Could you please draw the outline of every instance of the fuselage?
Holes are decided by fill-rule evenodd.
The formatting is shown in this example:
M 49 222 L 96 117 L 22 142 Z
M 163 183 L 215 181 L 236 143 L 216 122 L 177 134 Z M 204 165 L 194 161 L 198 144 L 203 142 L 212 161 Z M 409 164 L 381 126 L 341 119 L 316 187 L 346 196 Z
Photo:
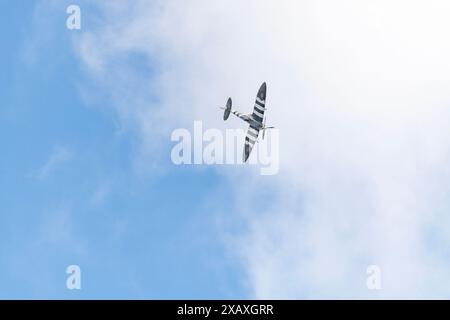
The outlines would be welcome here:
M 254 119 L 253 119 L 252 115 L 242 115 L 240 118 L 244 120 L 246 122 L 253 126 L 259 128 L 257 129 L 262 129 L 263 127 L 263 125 L 259 122 Z

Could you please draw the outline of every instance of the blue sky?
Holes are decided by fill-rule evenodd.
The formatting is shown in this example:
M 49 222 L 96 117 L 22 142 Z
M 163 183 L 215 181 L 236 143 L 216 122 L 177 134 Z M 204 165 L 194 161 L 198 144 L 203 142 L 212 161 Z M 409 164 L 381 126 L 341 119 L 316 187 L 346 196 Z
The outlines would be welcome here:
M 89 106 L 83 98 L 80 89 L 90 81 L 83 72 L 72 42 L 78 31 L 69 31 L 65 27 L 67 1 L 59 1 L 41 11 L 48 14 L 45 25 L 35 16 L 37 1 L 0 1 L 0 31 L 2 40 L 0 85 L 1 89 L 0 138 L 2 148 L 0 190 L 1 213 L 0 218 L 0 298 L 230 298 L 239 295 L 244 297 L 240 282 L 240 276 L 226 254 L 214 213 L 200 200 L 213 196 L 224 200 L 214 172 L 193 167 L 175 168 L 160 174 L 138 174 L 133 166 L 133 161 L 139 141 L 132 131 L 120 132 L 118 116 L 114 109 L 107 106 L 112 101 L 101 97 Z M 82 291 L 67 291 L 65 268 L 71 264 L 80 265 L 82 272 Z M 168 138 L 166 148 L 172 144 Z M 88 18 L 83 23 L 90 25 Z
M 450 4 L 445 0 L 435 0 L 426 6 L 422 0 L 282 0 L 213 1 L 155 0 L 80 1 L 82 30 L 66 29 L 66 8 L 72 1 L 48 0 L 11 2 L 0 0 L 0 34 L 3 42 L 0 57 L 0 298 L 448 298 L 450 223 L 448 195 L 450 191 L 450 94 L 450 43 L 443 41 L 449 28 Z M 224 123 L 218 108 L 230 95 L 239 112 L 251 111 L 255 93 L 262 82 L 267 82 L 267 122 L 279 129 L 279 174 L 272 176 L 259 175 L 259 165 L 217 166 L 194 165 L 176 166 L 171 162 L 171 133 L 179 127 L 192 130 L 194 120 L 202 120 L 204 129 L 244 129 L 236 117 Z M 82 291 L 66 290 L 66 266 L 74 264 L 82 267 Z M 375 265 L 382 271 L 382 289 L 373 291 L 366 286 L 368 267 Z

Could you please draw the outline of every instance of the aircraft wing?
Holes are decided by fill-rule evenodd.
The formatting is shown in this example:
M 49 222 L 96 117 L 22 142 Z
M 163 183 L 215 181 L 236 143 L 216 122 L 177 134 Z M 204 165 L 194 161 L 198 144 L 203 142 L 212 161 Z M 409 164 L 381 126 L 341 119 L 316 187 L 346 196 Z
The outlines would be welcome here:
M 257 140 L 259 132 L 259 129 L 252 125 L 250 125 L 247 132 L 245 139 L 244 147 L 243 160 L 244 164 L 247 161 L 254 146 Z
M 251 116 L 253 120 L 259 123 L 261 125 L 254 124 L 250 124 L 245 140 L 243 158 L 243 162 L 247 161 L 254 146 L 258 138 L 259 131 L 262 126 L 263 128 L 263 122 L 265 109 L 266 95 L 267 87 L 265 81 L 261 86 L 257 94 L 257 95 L 253 112 Z
M 231 114 L 232 113 L 238 117 L 244 120 L 245 121 L 249 120 L 248 119 L 248 115 L 246 115 L 234 110 L 231 110 Z
M 260 123 L 262 126 L 263 122 L 265 109 L 266 95 L 267 87 L 265 81 L 261 86 L 258 92 L 255 103 L 254 109 L 252 114 L 252 118 L 256 121 Z

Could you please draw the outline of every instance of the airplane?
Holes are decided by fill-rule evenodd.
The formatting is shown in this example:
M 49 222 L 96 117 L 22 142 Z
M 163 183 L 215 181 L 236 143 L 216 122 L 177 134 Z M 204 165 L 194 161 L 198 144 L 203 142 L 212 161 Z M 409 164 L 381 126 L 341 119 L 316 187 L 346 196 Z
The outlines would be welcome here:
M 269 129 L 273 129 L 275 127 L 268 127 L 264 124 L 266 123 L 265 110 L 266 95 L 267 87 L 265 81 L 261 86 L 257 94 L 257 95 L 253 111 L 253 113 L 249 114 L 243 114 L 232 109 L 232 100 L 230 97 L 228 100 L 225 108 L 223 107 L 218 107 L 224 111 L 223 120 L 226 121 L 232 113 L 249 124 L 249 127 L 246 135 L 244 147 L 243 158 L 244 164 L 248 159 L 255 143 L 257 142 L 259 133 L 261 130 L 263 140 L 265 136 L 265 131 Z

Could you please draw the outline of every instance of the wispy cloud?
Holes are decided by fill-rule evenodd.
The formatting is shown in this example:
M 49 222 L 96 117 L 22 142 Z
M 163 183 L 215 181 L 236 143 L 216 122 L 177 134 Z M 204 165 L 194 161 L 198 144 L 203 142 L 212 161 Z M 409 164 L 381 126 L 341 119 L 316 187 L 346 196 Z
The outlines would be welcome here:
M 69 149 L 65 147 L 57 146 L 51 153 L 49 157 L 42 167 L 38 170 L 37 177 L 39 179 L 44 179 L 48 177 L 56 168 L 73 159 L 73 152 Z
M 444 41 L 449 25 L 450 4 L 445 1 L 433 1 L 425 6 L 423 1 L 282 1 L 170 1 L 139 1 L 98 4 L 104 15 L 104 27 L 88 33 L 80 45 L 81 57 L 93 74 L 103 79 L 108 90 L 121 93 L 114 100 L 121 114 L 135 117 L 140 125 L 143 145 L 150 147 L 179 123 L 201 118 L 210 126 L 224 126 L 213 106 L 230 94 L 238 104 L 250 110 L 254 92 L 262 81 L 268 82 L 268 108 L 271 120 L 281 131 L 280 177 L 268 181 L 255 177 L 238 177 L 231 195 L 236 205 L 236 214 L 227 216 L 247 225 L 244 231 L 230 242 L 248 276 L 251 295 L 258 298 L 303 297 L 449 297 L 450 291 L 440 284 L 450 277 L 450 262 L 441 247 L 450 240 L 449 208 L 450 172 L 447 165 L 450 159 L 450 96 L 447 89 L 450 78 L 450 44 Z M 377 293 L 369 292 L 365 286 L 366 266 L 377 263 L 383 270 L 383 290 Z M 120 57 L 137 53 L 143 55 L 146 61 L 156 61 L 159 69 L 150 75 L 140 73 Z M 260 184 L 273 190 L 270 207 L 255 211 L 252 204 L 260 200 Z M 149 97 L 147 89 L 156 92 L 157 103 L 141 103 Z M 135 86 L 124 86 L 118 75 L 125 75 Z
M 106 183 L 102 183 L 97 186 L 93 192 L 89 201 L 89 204 L 93 207 L 97 207 L 102 205 L 106 200 L 110 194 L 111 192 L 111 188 L 110 184 Z

